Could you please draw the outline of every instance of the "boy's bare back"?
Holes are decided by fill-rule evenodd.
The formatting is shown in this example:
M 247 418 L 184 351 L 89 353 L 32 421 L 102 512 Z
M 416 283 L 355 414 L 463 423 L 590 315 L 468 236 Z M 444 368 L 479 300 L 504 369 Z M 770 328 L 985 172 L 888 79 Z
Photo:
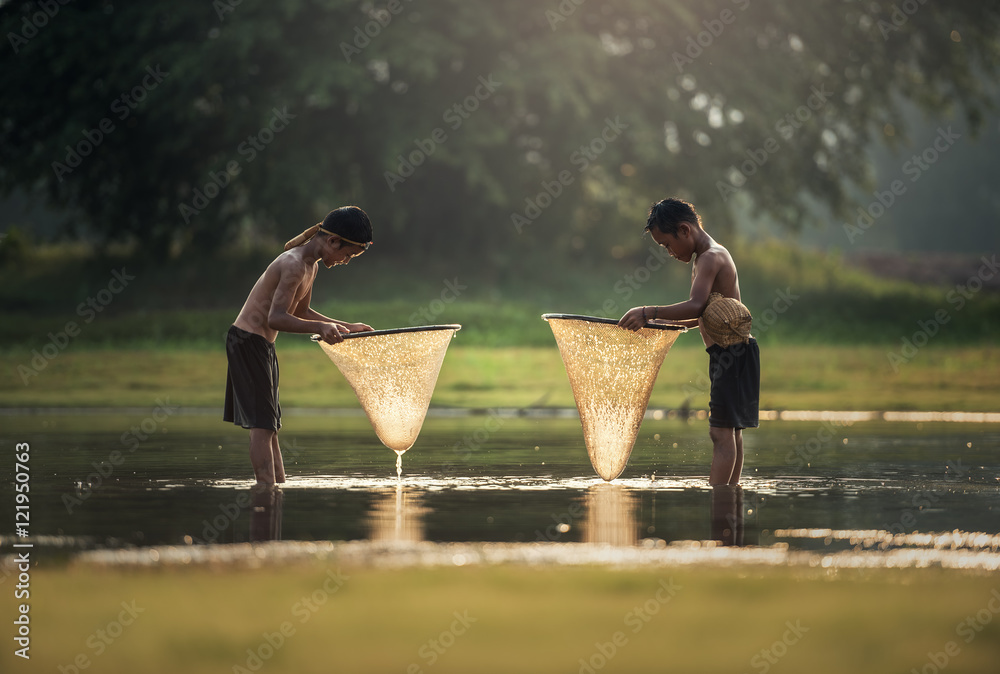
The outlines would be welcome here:
M 304 300 L 306 307 L 318 272 L 318 259 L 310 265 L 302 256 L 303 248 L 299 247 L 282 253 L 273 261 L 256 281 L 234 323 L 239 328 L 262 336 L 269 341 L 274 342 L 279 331 L 269 326 L 269 317 L 275 309 L 286 311 L 293 315 Z

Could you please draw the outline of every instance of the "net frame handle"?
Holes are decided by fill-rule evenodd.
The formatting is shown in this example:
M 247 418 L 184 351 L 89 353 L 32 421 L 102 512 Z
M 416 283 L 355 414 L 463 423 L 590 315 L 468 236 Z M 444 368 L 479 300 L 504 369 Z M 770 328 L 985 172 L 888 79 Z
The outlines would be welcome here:
M 373 336 L 425 331 L 442 330 L 451 330 L 458 331 L 463 327 L 459 324 L 440 324 L 442 325 L 416 326 L 349 333 L 343 334 L 343 339 L 348 339 Z M 318 334 L 314 334 L 309 338 L 315 342 L 319 342 L 323 341 L 322 336 Z
M 548 321 L 553 319 L 574 320 L 613 325 L 618 325 L 618 321 L 614 319 L 584 315 L 572 314 L 568 314 L 547 313 L 540 316 L 543 320 Z M 671 330 L 683 332 L 689 331 L 687 327 L 672 323 L 653 322 L 659 319 L 649 319 L 644 326 L 646 328 L 664 330 Z

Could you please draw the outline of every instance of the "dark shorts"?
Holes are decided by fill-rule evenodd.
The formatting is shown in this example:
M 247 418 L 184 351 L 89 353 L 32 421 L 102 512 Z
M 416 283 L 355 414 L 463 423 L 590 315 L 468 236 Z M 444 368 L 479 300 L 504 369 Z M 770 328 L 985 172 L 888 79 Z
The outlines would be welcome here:
M 760 364 L 759 350 L 756 340 L 751 338 L 747 344 L 739 343 L 725 348 L 715 344 L 706 349 L 710 357 L 709 374 L 711 385 L 709 422 L 711 427 L 731 428 L 738 429 L 759 427 L 759 398 Z
M 224 414 L 224 421 L 229 421 L 248 429 L 257 428 L 278 431 L 281 426 L 280 420 L 281 412 L 278 400 L 278 389 L 279 371 L 274 344 L 259 335 L 231 326 L 226 339 L 228 366 Z

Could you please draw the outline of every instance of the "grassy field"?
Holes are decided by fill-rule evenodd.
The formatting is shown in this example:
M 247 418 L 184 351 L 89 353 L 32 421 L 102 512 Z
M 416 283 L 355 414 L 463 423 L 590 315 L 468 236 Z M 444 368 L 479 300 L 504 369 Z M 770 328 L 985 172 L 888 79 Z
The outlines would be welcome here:
M 636 570 L 579 567 L 535 568 L 516 566 L 386 570 L 328 567 L 318 564 L 254 570 L 206 569 L 119 571 L 79 567 L 36 567 L 32 573 L 31 615 L 33 644 L 30 664 L 17 660 L 9 647 L 0 652 L 0 669 L 5 672 L 74 671 L 69 665 L 85 663 L 88 671 L 204 674 L 222 672 L 494 672 L 759 672 L 872 673 L 921 671 L 934 658 L 954 673 L 994 671 L 1000 652 L 1000 621 L 995 619 L 998 592 L 996 578 L 937 570 L 887 570 L 832 573 L 817 569 L 719 568 L 664 568 Z
M 105 255 L 57 246 L 34 249 L 21 261 L 0 266 L 0 407 L 149 405 L 159 396 L 185 406 L 220 407 L 225 377 L 223 337 L 251 285 L 275 251 L 185 257 L 155 264 L 141 258 Z M 742 297 L 754 313 L 754 331 L 763 350 L 761 408 L 995 411 L 1000 386 L 1000 356 L 994 346 L 1000 323 L 1000 293 L 984 290 L 966 298 L 954 289 L 879 279 L 851 267 L 836 254 L 806 251 L 772 241 L 732 246 L 740 261 Z M 655 262 L 646 242 L 621 257 L 589 261 L 539 258 L 497 268 L 467 259 L 407 261 L 372 257 L 321 275 L 312 302 L 323 313 L 384 328 L 439 323 L 463 324 L 444 363 L 433 405 L 471 407 L 572 406 L 571 393 L 543 311 L 619 316 L 632 306 L 680 301 L 688 297 L 690 267 Z M 341 375 L 304 336 L 284 335 L 278 342 L 284 406 L 354 407 L 357 403 Z M 665 362 L 651 400 L 653 407 L 707 406 L 706 359 L 697 333 L 683 335 Z M 906 339 L 928 346 L 905 352 Z
M 875 346 L 799 345 L 762 346 L 761 409 L 782 409 L 996 411 L 1000 392 L 1000 351 L 984 347 L 926 347 L 894 373 L 887 356 L 891 349 Z M 223 349 L 188 348 L 166 349 L 68 349 L 35 371 L 30 350 L 19 349 L 0 354 L 0 407 L 58 407 L 153 406 L 157 399 L 168 399 L 172 405 L 221 408 L 225 382 L 226 363 Z M 571 390 L 556 347 L 460 347 L 458 337 L 445 358 L 432 405 L 478 408 L 540 406 L 573 407 Z M 334 365 L 314 345 L 283 339 L 278 344 L 281 373 L 281 400 L 283 407 L 357 407 L 355 395 Z M 694 410 L 708 407 L 707 358 L 696 334 L 684 334 L 664 362 L 649 404 L 654 407 L 677 408 L 687 402 Z M 19 376 L 19 367 L 38 372 L 36 376 Z

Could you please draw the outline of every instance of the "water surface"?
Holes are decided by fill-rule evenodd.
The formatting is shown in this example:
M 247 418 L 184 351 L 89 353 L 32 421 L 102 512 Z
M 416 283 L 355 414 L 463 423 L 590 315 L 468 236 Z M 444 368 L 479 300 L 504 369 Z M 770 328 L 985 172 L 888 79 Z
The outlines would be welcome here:
M 706 421 L 645 420 L 628 466 L 619 479 L 605 484 L 590 467 L 578 419 L 490 415 L 459 417 L 429 416 L 414 447 L 403 456 L 402 479 L 396 479 L 395 454 L 379 443 L 366 419 L 357 415 L 312 416 L 286 415 L 280 436 L 289 480 L 278 491 L 255 491 L 247 451 L 248 433 L 211 417 L 175 413 L 159 421 L 138 412 L 133 415 L 35 415 L 3 418 L 2 444 L 31 443 L 31 534 L 43 542 L 75 548 L 226 543 L 267 540 L 341 541 L 346 540 L 406 541 L 593 542 L 624 546 L 715 540 L 725 544 L 768 545 L 783 541 L 794 549 L 842 549 L 857 545 L 856 536 L 817 532 L 881 531 L 899 535 L 950 531 L 1000 533 L 997 498 L 1000 493 L 1000 424 L 768 421 L 744 434 L 747 458 L 741 490 L 711 489 L 706 485 L 711 449 Z M 0 501 L 14 503 L 10 478 L 0 488 Z M 14 535 L 10 522 L 0 534 Z

